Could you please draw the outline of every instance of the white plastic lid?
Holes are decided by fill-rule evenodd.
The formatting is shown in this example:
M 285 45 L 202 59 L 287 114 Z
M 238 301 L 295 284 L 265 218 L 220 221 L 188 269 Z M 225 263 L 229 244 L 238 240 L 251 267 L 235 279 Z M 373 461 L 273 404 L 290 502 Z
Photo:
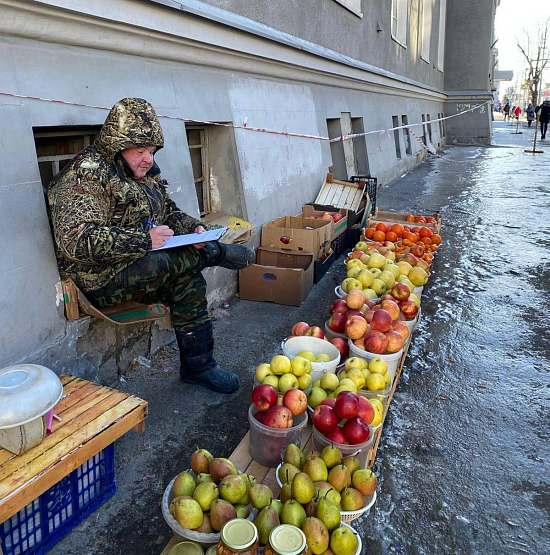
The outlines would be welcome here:
M 294 526 L 285 524 L 275 527 L 271 532 L 269 538 L 269 543 L 275 552 L 282 555 L 300 555 L 306 547 L 307 543 L 305 534 L 298 528 Z
M 0 369 L 0 429 L 10 428 L 23 425 L 42 416 L 57 404 L 63 393 L 63 387 L 57 375 L 51 370 L 41 365 L 27 364 L 22 364 Z

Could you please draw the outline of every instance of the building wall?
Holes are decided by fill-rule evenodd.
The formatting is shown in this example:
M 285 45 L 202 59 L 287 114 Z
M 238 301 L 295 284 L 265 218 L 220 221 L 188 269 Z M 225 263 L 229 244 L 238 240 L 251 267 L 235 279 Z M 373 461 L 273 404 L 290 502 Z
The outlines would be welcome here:
M 125 96 L 147 97 L 159 114 L 186 119 L 236 123 L 306 134 L 328 136 L 327 119 L 340 118 L 344 112 L 367 131 L 392 127 L 392 116 L 407 115 L 409 124 L 419 123 L 423 114 L 435 119 L 443 110 L 445 94 L 378 72 L 370 72 L 264 37 L 152 2 L 58 1 L 28 3 L 17 0 L 0 0 L 3 17 L 0 22 L 0 91 L 109 107 Z M 136 354 L 144 354 L 169 340 L 171 335 L 150 326 L 114 330 L 87 317 L 71 324 L 63 316 L 56 264 L 41 189 L 33 138 L 33 127 L 101 125 L 106 116 L 106 110 L 0 96 L 0 137 L 10 139 L 0 151 L 3 161 L 0 172 L 0 314 L 10 325 L 0 337 L 0 367 L 23 360 L 44 362 L 59 372 L 68 371 L 107 382 L 118 371 L 123 373 Z M 314 200 L 333 161 L 328 141 L 263 134 L 245 130 L 220 128 L 212 136 L 211 159 L 223 210 L 248 219 L 258 226 L 281 215 L 299 213 L 303 204 Z M 162 118 L 166 147 L 156 156 L 172 196 L 179 206 L 195 216 L 199 215 L 184 121 Z M 406 156 L 403 132 L 398 134 L 402 159 L 397 159 L 394 133 L 374 133 L 364 140 L 370 173 L 385 184 L 418 164 L 425 155 L 417 141 L 411 138 L 412 153 Z M 235 275 L 218 268 L 208 270 L 209 298 L 214 304 L 229 297 L 236 289 Z M 432 126 L 433 144 L 443 144 L 437 124 Z M 421 126 L 414 131 L 421 136 Z

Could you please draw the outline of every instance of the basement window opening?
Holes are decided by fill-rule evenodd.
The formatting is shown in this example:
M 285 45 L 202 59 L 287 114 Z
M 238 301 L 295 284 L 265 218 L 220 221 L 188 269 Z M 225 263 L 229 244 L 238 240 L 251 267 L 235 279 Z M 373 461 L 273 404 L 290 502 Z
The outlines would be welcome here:
M 394 138 L 396 154 L 397 159 L 401 159 L 401 151 L 400 138 L 400 134 L 398 129 L 394 129 L 393 134 L 394 134 Z M 395 127 L 394 128 L 399 126 L 399 121 L 398 116 L 392 116 L 392 127 Z
M 186 133 L 192 168 L 195 187 L 199 208 L 200 216 L 203 217 L 211 213 L 211 197 L 209 175 L 210 175 L 208 149 L 208 138 L 207 127 L 186 126 Z
M 408 128 L 404 128 L 403 133 L 405 141 L 405 145 L 406 145 L 405 151 L 407 155 L 411 155 L 412 154 L 412 150 L 410 132 Z M 406 115 L 402 115 L 401 119 L 402 121 L 402 125 L 407 127 L 408 123 L 408 116 Z

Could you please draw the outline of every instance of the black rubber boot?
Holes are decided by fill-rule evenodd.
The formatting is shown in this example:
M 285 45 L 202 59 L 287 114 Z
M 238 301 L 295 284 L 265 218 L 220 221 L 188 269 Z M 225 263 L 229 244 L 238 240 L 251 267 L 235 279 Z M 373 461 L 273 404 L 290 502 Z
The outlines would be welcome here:
M 211 322 L 207 322 L 188 333 L 176 330 L 176 336 L 180 354 L 180 379 L 185 383 L 201 385 L 213 391 L 228 394 L 235 392 L 239 389 L 240 383 L 238 376 L 230 372 L 222 370 L 213 357 L 214 342 L 213 337 L 213 327 Z
M 242 245 L 225 244 L 218 241 L 209 242 L 200 250 L 206 257 L 206 262 L 205 267 L 218 266 L 233 270 L 239 270 L 248 266 L 254 262 L 255 256 L 255 252 L 252 248 Z

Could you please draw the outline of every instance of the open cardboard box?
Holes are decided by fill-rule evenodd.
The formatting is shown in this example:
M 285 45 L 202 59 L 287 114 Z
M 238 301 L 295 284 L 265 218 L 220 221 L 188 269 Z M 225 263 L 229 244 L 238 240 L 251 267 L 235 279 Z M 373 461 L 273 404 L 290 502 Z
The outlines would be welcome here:
M 333 229 L 331 237 L 331 241 L 346 231 L 348 224 L 348 211 L 345 209 L 337 209 L 333 207 L 324 207 L 324 206 L 311 203 L 303 206 L 303 211 L 295 217 L 303 217 L 307 218 L 312 216 L 317 217 L 321 216 L 326 212 L 341 214 L 343 217 L 337 222 L 333 222 Z
M 250 238 L 254 229 L 253 224 L 244 219 L 218 212 L 209 214 L 200 220 L 202 223 L 209 226 L 216 225 L 229 228 L 227 230 L 220 240 L 220 242 L 227 244 L 245 244 Z
M 261 247 L 257 249 L 255 263 L 239 272 L 239 284 L 240 298 L 245 300 L 262 301 L 269 301 L 279 304 L 300 306 L 307 296 L 313 284 L 314 274 L 314 260 L 312 252 L 296 251 Z
M 326 220 L 319 220 L 307 219 L 299 217 L 284 216 L 266 223 L 262 228 L 261 246 L 273 249 L 288 249 L 312 253 L 315 261 L 329 250 L 334 222 Z

